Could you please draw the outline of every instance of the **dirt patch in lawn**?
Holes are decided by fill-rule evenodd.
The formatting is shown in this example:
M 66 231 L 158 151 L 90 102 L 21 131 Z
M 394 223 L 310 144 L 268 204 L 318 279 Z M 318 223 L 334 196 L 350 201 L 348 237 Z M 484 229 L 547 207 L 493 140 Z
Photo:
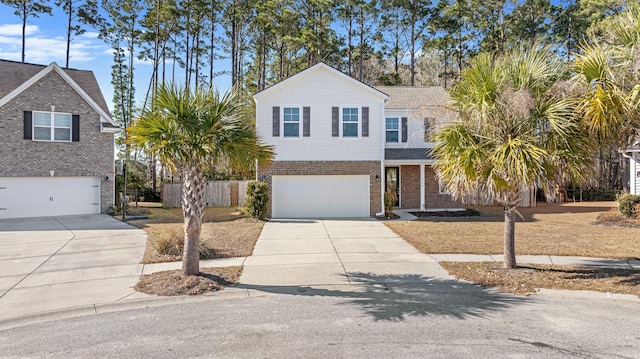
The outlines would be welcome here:
M 640 228 L 640 219 L 626 218 L 628 217 L 623 216 L 617 208 L 613 208 L 608 211 L 600 214 L 596 219 L 594 224 L 600 225 L 617 227 L 636 228 Z
M 237 266 L 229 267 L 201 268 L 199 275 L 183 277 L 180 270 L 164 271 L 141 276 L 139 282 L 134 286 L 134 290 L 152 295 L 165 296 L 190 295 L 197 295 L 221 290 L 228 286 L 238 284 L 243 267 Z
M 440 264 L 451 274 L 458 278 L 484 286 L 496 287 L 503 291 L 518 294 L 528 294 L 535 293 L 540 288 L 574 290 L 585 290 L 603 292 L 629 294 L 640 296 L 640 272 L 629 269 L 622 269 L 545 265 L 535 265 L 521 266 L 516 269 L 504 269 L 501 262 L 441 262 Z
M 236 208 L 228 207 L 216 208 L 206 208 L 200 240 L 201 248 L 201 259 L 236 257 L 250 256 L 265 223 L 251 218 Z M 182 244 L 184 240 L 183 223 L 183 215 L 180 208 L 139 208 L 133 210 L 133 215 L 147 215 L 148 219 L 132 220 L 127 222 L 142 229 L 148 234 L 146 249 L 141 264 L 181 261 Z
M 545 255 L 578 256 L 631 259 L 640 258 L 640 231 L 636 228 L 630 228 L 623 226 L 604 226 L 602 222 L 597 221 L 598 216 L 618 206 L 616 202 L 582 202 L 578 203 L 556 204 L 541 203 L 535 208 L 518 208 L 524 218 L 518 217 L 515 229 L 516 253 L 520 255 Z M 481 215 L 472 217 L 427 217 L 414 221 L 406 221 L 384 222 L 388 227 L 423 253 L 482 254 L 498 254 L 503 252 L 503 241 L 504 221 L 502 207 L 474 207 Z

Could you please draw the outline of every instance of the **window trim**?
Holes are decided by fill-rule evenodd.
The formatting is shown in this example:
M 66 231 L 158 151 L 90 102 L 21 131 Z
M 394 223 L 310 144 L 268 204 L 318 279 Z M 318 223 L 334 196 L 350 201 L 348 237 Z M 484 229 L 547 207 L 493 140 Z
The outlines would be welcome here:
M 40 111 L 32 111 L 32 136 L 31 140 L 41 142 L 73 142 L 73 114 L 64 112 Z M 68 127 L 57 127 L 56 128 L 54 114 L 69 115 L 69 140 L 55 140 L 55 129 L 65 129 Z M 48 114 L 50 119 L 50 126 L 36 126 L 35 113 L 41 113 Z M 50 128 L 50 139 L 36 139 L 36 127 L 41 128 Z
M 339 130 L 340 138 L 349 139 L 358 139 L 362 137 L 362 106 L 358 105 L 341 105 L 339 108 Z M 357 122 L 345 122 L 348 123 L 355 123 L 357 126 L 357 132 L 356 136 L 344 136 L 344 114 L 343 109 L 347 109 L 346 108 L 350 109 L 357 108 Z
M 281 105 L 280 108 L 280 131 L 282 135 L 281 138 L 286 139 L 299 139 L 303 137 L 303 105 Z M 298 136 L 285 136 L 285 109 L 291 109 L 294 108 L 298 109 Z M 289 123 L 294 123 L 292 122 L 286 122 Z
M 385 117 L 385 143 L 399 143 L 401 138 L 401 130 L 400 117 Z M 396 121 L 397 128 L 394 130 L 389 130 L 387 127 L 387 120 L 392 120 L 390 119 L 395 119 Z M 387 138 L 387 132 L 390 132 L 393 131 L 397 132 L 397 137 L 395 141 L 388 141 Z
M 442 195 L 449 195 L 451 194 L 450 191 L 448 191 L 442 183 L 442 182 L 439 181 L 438 183 L 439 189 L 439 194 Z

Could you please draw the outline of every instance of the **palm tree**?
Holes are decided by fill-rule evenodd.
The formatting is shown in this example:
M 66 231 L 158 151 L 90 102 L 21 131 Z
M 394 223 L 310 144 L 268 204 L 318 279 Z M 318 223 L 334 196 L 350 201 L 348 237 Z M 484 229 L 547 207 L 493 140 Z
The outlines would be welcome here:
M 548 198 L 552 198 L 557 183 L 570 176 L 579 180 L 584 179 L 589 162 L 590 148 L 587 144 L 587 139 L 572 116 L 573 103 L 565 93 L 560 76 L 565 73 L 562 64 L 549 49 L 537 46 L 528 50 L 514 50 L 499 57 L 486 54 L 479 55 L 461 75 L 461 81 L 452 88 L 451 95 L 459 111 L 460 120 L 442 128 L 436 134 L 436 145 L 432 153 L 436 161 L 434 168 L 439 178 L 455 198 L 460 199 L 471 193 L 483 193 L 504 207 L 504 267 L 516 269 L 515 248 L 515 219 L 520 193 L 535 186 L 543 189 Z
M 198 89 L 192 92 L 188 89 L 162 85 L 152 100 L 153 108 L 140 118 L 128 129 L 130 143 L 137 148 L 146 150 L 157 156 L 161 162 L 173 171 L 181 173 L 184 181 L 183 187 L 182 208 L 184 216 L 184 229 L 185 237 L 182 268 L 183 275 L 197 275 L 199 271 L 199 240 L 205 205 L 204 198 L 206 182 L 204 174 L 205 168 L 223 159 L 239 167 L 249 167 L 257 160 L 261 163 L 268 163 L 273 156 L 272 148 L 261 143 L 249 122 L 240 117 L 242 110 L 241 103 L 233 91 L 222 96 L 215 90 Z
M 576 57 L 574 64 L 575 75 L 572 80 L 577 93 L 577 114 L 583 126 L 588 129 L 590 136 L 595 139 L 601 148 L 617 150 L 625 148 L 638 138 L 638 130 L 640 126 L 640 52 L 640 10 L 637 2 L 629 2 L 626 11 L 605 21 L 603 38 L 594 38 L 581 46 L 581 51 Z M 622 160 L 623 167 L 627 161 Z

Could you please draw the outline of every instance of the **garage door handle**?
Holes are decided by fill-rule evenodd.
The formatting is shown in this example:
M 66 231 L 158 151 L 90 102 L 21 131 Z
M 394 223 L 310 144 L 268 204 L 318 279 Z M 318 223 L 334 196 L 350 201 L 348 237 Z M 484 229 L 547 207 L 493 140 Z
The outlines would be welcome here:
M 51 201 L 55 200 L 54 199 L 52 195 L 49 199 Z
M 7 208 L 0 208 L 0 210 L 7 210 Z
M 0 191 L 2 189 L 7 189 L 7 187 L 0 187 Z

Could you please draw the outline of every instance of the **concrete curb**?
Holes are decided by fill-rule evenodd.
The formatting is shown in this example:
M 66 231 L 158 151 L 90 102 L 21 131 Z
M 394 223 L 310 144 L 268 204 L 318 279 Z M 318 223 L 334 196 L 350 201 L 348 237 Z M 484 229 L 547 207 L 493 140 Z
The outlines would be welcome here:
M 250 296 L 246 289 L 230 287 L 228 291 L 226 289 L 218 292 L 196 296 L 153 297 L 127 300 L 116 302 L 106 302 L 66 308 L 30 314 L 2 320 L 0 320 L 0 330 L 9 329 L 33 324 L 86 316 L 131 310 L 157 307 L 169 305 L 188 304 L 219 300 L 247 298 Z

